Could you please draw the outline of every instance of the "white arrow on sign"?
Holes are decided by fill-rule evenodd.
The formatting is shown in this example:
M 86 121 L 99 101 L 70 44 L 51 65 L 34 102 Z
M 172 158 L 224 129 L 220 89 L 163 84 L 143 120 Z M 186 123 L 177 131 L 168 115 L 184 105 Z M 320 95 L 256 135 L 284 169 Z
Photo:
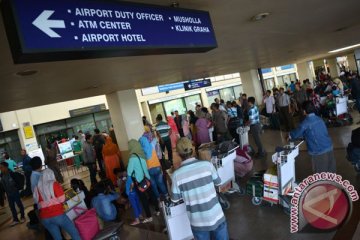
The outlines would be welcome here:
M 52 30 L 52 28 L 66 28 L 65 26 L 65 22 L 62 20 L 53 20 L 49 19 L 51 16 L 55 11 L 51 10 L 44 10 L 33 22 L 32 24 L 38 28 L 50 37 L 53 38 L 61 38 L 61 36 L 59 34 Z

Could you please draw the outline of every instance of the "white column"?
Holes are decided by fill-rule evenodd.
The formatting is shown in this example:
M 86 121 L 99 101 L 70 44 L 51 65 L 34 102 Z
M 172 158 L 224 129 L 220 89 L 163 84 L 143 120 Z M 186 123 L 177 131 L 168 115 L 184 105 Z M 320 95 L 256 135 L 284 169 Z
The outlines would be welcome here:
M 301 62 L 296 64 L 297 68 L 297 71 L 299 79 L 301 82 L 306 79 L 313 80 L 314 76 L 315 73 L 312 73 L 312 69 L 310 67 L 309 62 Z
M 121 91 L 106 95 L 107 100 L 110 114 L 119 147 L 122 152 L 128 150 L 128 142 L 130 139 L 134 139 L 138 140 L 144 132 L 141 113 L 136 94 L 134 89 Z
M 331 58 L 333 59 L 327 59 L 328 65 L 329 65 L 330 73 L 331 77 L 334 78 L 339 76 L 339 69 L 337 65 L 337 61 L 336 58 Z
M 258 104 L 261 104 L 262 102 L 263 95 L 260 81 L 257 70 L 253 69 L 252 70 L 245 72 L 241 72 L 240 75 L 242 82 L 244 91 L 247 95 L 249 97 L 253 96 Z
M 28 109 L 23 109 L 25 110 L 17 110 L 16 113 L 17 121 L 19 125 L 19 129 L 18 132 L 20 143 L 23 149 L 26 149 L 28 153 L 29 152 L 33 150 L 38 149 L 38 144 L 35 131 L 32 124 L 32 120 L 31 115 Z M 27 133 L 24 132 L 27 131 Z

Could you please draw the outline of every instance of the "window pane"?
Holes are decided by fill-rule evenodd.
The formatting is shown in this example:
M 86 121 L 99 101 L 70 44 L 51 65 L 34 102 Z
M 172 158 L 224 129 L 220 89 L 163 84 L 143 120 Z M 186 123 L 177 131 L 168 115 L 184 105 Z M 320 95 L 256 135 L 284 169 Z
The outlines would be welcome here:
M 166 116 L 170 116 L 172 112 L 177 110 L 179 113 L 181 115 L 186 113 L 186 107 L 184 103 L 183 99 L 177 99 L 169 101 L 164 103 L 165 108 Z
M 214 101 L 215 99 L 216 98 L 220 99 L 220 94 L 218 90 L 213 90 L 215 91 L 211 91 L 207 92 L 208 102 L 209 106 L 210 105 L 216 101 Z
M 187 111 L 191 110 L 194 111 L 195 111 L 195 106 L 198 104 L 202 105 L 201 98 L 199 94 L 198 95 L 188 96 L 190 97 L 185 97 L 185 102 Z
M 264 80 L 265 84 L 266 90 L 271 90 L 275 87 L 275 83 L 274 78 L 268 78 L 270 79 L 266 79 Z
M 21 157 L 20 152 L 22 148 L 20 142 L 18 135 L 18 130 L 13 130 L 15 131 L 11 131 L 5 132 L 0 134 L 0 153 L 6 152 L 11 156 L 9 157 L 17 162 L 21 162 Z M 1 153 L 0 157 L 0 161 L 4 160 Z
M 91 115 L 87 115 L 74 118 L 71 118 L 66 121 L 67 123 L 67 127 L 69 128 L 73 128 L 77 133 L 80 129 L 81 130 L 85 133 L 88 132 L 93 133 L 93 130 L 96 128 L 92 113 Z
M 221 99 L 223 99 L 226 103 L 227 101 L 231 101 L 235 100 L 235 95 L 232 87 L 230 88 L 228 88 L 220 89 L 220 93 Z
M 234 92 L 235 96 L 236 99 L 240 98 L 240 95 L 244 92 L 243 89 L 242 85 L 237 86 L 233 87 Z
M 57 131 L 64 129 L 67 129 L 66 124 L 64 120 L 59 121 L 53 122 L 52 122 L 39 125 L 35 126 L 34 125 L 35 131 L 37 136 Z

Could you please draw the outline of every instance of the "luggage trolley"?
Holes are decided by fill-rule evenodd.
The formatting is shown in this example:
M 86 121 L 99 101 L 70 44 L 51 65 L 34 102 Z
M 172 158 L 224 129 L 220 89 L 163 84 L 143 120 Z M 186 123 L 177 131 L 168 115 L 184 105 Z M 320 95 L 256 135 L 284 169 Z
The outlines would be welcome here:
M 237 134 L 239 134 L 239 138 L 240 148 L 242 149 L 245 147 L 243 146 L 249 145 L 248 131 L 249 132 L 250 131 L 250 127 L 248 126 L 243 126 L 245 127 L 241 127 L 237 128 Z
M 188 240 L 193 239 L 193 234 L 191 228 L 190 222 L 188 217 L 185 204 L 182 200 L 176 203 L 172 202 L 169 198 L 164 201 L 161 201 L 161 207 L 164 217 L 166 224 L 166 231 L 168 235 L 170 240 Z
M 276 153 L 272 155 L 272 160 L 277 166 L 278 189 L 279 199 L 279 204 L 284 207 L 286 213 L 290 213 L 291 203 L 290 203 L 293 191 L 296 186 L 295 179 L 296 181 L 295 168 L 295 159 L 299 154 L 299 146 L 304 142 L 302 141 L 296 145 L 294 142 L 290 142 L 290 144 L 283 147 L 277 149 Z
M 211 161 L 215 168 L 221 180 L 221 183 L 217 190 L 218 192 L 218 198 L 221 205 L 223 209 L 230 209 L 230 203 L 224 194 L 226 193 L 230 194 L 235 193 L 240 193 L 240 189 L 235 180 L 235 176 L 234 161 L 236 157 L 236 149 L 239 147 L 237 146 L 232 149 L 227 152 L 228 153 L 218 155 L 216 151 L 213 151 Z

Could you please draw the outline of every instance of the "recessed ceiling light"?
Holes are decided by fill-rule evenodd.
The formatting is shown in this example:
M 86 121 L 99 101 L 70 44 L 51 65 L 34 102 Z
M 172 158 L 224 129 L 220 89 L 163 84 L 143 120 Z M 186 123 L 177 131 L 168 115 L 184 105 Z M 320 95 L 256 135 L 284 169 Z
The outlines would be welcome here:
M 24 71 L 20 71 L 16 73 L 16 75 L 24 77 L 25 76 L 30 76 L 35 74 L 39 72 L 36 70 L 22 70 Z
M 264 19 L 270 15 L 270 13 L 268 12 L 263 12 L 265 13 L 260 13 L 256 15 L 251 18 L 251 21 L 259 21 Z
M 357 44 L 353 45 L 337 49 L 329 51 L 328 53 L 335 53 L 347 50 L 358 47 L 360 47 L 360 44 Z

